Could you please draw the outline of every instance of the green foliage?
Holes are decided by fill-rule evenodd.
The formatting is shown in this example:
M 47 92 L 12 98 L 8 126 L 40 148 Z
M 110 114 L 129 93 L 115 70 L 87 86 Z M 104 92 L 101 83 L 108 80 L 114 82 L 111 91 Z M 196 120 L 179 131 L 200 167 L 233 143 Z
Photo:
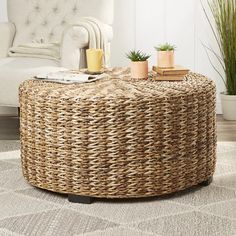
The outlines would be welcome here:
M 127 58 L 134 62 L 143 61 L 147 61 L 150 57 L 150 55 L 148 55 L 138 50 L 139 51 L 134 50 L 130 51 L 127 55 L 126 53 Z
M 212 22 L 211 24 L 210 18 L 207 14 L 206 10 L 203 6 L 208 21 L 210 25 L 220 50 L 221 54 L 220 56 L 211 48 L 207 47 L 208 51 L 212 52 L 219 62 L 223 69 L 224 74 L 220 73 L 212 63 L 213 67 L 219 74 L 223 80 L 225 84 L 227 91 L 227 95 L 236 95 L 236 4 L 235 0 L 208 0 L 208 4 L 214 19 L 216 27 L 216 31 Z M 208 55 L 210 60 L 209 53 Z
M 168 44 L 170 43 L 164 43 L 166 44 L 161 44 L 158 46 L 154 48 L 158 51 L 175 51 L 176 50 L 176 46 L 174 45 Z

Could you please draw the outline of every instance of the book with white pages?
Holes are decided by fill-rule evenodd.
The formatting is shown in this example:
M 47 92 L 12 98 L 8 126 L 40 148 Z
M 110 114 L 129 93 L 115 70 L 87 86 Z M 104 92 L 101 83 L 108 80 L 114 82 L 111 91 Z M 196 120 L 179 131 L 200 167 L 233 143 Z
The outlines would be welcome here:
M 61 71 L 59 72 L 54 72 L 50 73 L 40 74 L 34 77 L 36 79 L 42 80 L 43 81 L 59 83 L 67 84 L 78 83 L 88 83 L 96 81 L 107 77 L 107 75 L 105 74 L 97 75 L 93 75 L 78 73 L 73 73 L 69 71 Z

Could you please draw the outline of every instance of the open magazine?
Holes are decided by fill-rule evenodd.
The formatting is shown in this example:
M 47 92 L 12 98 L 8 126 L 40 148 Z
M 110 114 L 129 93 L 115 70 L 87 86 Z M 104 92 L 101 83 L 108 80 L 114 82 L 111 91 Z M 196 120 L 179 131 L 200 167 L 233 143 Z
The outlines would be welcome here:
M 80 73 L 75 73 L 72 71 L 61 71 L 57 72 L 54 72 L 50 73 L 40 74 L 34 77 L 37 79 L 49 82 L 61 83 L 65 84 L 80 83 L 88 83 L 96 81 L 107 77 L 107 75 L 105 74 L 96 75 L 92 75 Z

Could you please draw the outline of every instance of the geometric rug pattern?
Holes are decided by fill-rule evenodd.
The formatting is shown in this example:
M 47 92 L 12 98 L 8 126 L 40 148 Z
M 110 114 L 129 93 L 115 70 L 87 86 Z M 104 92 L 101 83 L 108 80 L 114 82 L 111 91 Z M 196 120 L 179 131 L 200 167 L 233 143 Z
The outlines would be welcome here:
M 80 235 L 91 236 L 181 236 L 236 236 L 236 143 L 229 142 L 223 143 L 218 143 L 218 153 L 217 167 L 213 183 L 207 187 L 195 187 L 182 192 L 166 197 L 160 197 L 137 200 L 115 200 L 97 199 L 90 205 L 68 203 L 67 196 L 37 189 L 29 185 L 24 179 L 21 172 L 20 159 L 19 141 L 0 141 L 0 236 L 76 236 Z

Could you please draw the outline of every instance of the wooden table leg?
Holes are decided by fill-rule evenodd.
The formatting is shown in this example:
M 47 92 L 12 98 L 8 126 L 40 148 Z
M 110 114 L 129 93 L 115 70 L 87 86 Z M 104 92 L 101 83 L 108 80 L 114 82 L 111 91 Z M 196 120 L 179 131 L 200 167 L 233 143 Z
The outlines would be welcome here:
M 202 186 L 209 186 L 213 181 L 213 177 L 210 177 L 209 179 L 205 181 L 200 184 Z
M 92 203 L 93 199 L 93 198 L 85 196 L 76 195 L 68 194 L 68 201 L 74 203 L 90 204 Z

